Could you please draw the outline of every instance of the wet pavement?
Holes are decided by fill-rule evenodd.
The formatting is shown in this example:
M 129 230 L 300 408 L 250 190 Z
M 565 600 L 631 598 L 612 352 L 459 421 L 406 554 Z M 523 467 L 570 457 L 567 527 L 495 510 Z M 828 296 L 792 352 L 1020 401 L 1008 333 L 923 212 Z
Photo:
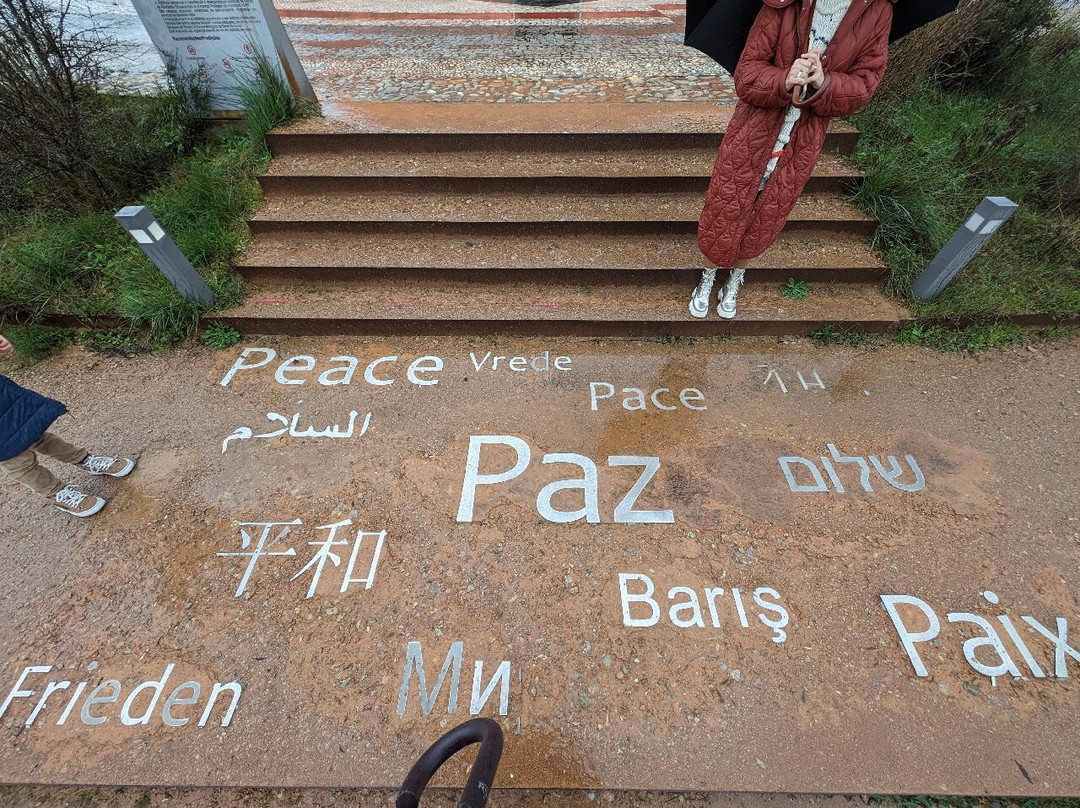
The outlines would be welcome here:
M 431 102 L 612 101 L 632 102 L 734 101 L 730 78 L 715 63 L 682 45 L 683 5 L 620 0 L 555 3 L 503 2 L 499 0 L 430 0 L 395 3 L 330 0 L 284 0 L 276 5 L 325 111 L 332 115 L 336 103 L 379 101 Z M 122 0 L 93 0 L 75 3 L 75 9 L 87 9 L 123 45 L 114 63 L 114 78 L 121 86 L 138 89 L 161 81 L 162 66 L 130 4 Z
M 1074 451 L 1080 414 L 1080 346 L 1075 342 L 968 357 L 895 347 L 823 349 L 807 342 L 377 339 L 248 340 L 220 354 L 200 349 L 124 360 L 70 352 L 16 378 L 67 403 L 74 415 L 56 426 L 60 435 L 140 458 L 129 480 L 91 479 L 86 486 L 112 499 L 100 518 L 76 523 L 12 484 L 0 487 L 0 543 L 8 585 L 0 595 L 1 782 L 26 783 L 396 787 L 419 752 L 445 729 L 475 713 L 499 720 L 508 736 L 498 787 L 864 793 L 1079 794 L 1074 755 L 1080 654 L 1068 629 L 1076 620 L 1080 538 Z M 460 765 L 439 782 L 461 782 Z

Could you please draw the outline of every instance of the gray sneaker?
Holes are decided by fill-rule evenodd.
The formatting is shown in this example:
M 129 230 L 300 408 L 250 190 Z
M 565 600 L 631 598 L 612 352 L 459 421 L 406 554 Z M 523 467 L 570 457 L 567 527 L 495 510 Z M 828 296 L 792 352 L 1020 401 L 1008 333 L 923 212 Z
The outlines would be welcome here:
M 77 465 L 92 475 L 106 475 L 120 478 L 128 475 L 135 468 L 136 462 L 129 459 L 104 456 L 89 455 Z
M 689 313 L 696 318 L 704 318 L 708 315 L 712 290 L 714 285 L 716 269 L 709 269 L 703 271 L 701 280 L 692 295 L 689 305 Z
M 58 509 L 77 517 L 82 518 L 91 516 L 102 510 L 106 503 L 106 499 L 93 495 L 85 494 L 69 484 L 54 496 L 54 503 Z
M 741 269 L 732 269 L 728 279 L 721 291 L 717 312 L 720 317 L 726 319 L 733 319 L 736 315 L 736 303 L 738 292 L 744 282 L 745 271 Z

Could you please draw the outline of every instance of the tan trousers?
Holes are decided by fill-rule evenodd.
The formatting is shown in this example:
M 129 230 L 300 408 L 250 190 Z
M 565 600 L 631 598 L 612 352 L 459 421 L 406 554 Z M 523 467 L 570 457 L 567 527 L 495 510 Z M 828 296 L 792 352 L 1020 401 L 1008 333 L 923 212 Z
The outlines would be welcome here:
M 46 432 L 35 444 L 25 451 L 6 461 L 0 461 L 0 467 L 14 480 L 28 487 L 36 493 L 51 497 L 63 488 L 64 484 L 46 468 L 38 464 L 37 452 L 41 452 L 65 463 L 78 464 L 87 457 L 88 453 L 86 449 L 73 446 L 50 432 Z

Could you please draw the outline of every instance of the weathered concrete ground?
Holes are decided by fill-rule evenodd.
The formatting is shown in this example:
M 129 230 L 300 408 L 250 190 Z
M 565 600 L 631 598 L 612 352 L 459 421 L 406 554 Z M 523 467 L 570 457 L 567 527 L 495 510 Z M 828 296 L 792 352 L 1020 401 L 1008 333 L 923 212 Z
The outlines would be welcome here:
M 1076 621 L 1080 541 L 1075 464 L 1080 404 L 1080 341 L 956 357 L 896 346 L 860 350 L 775 340 L 683 343 L 432 339 L 253 339 L 222 353 L 201 349 L 122 360 L 70 351 L 15 378 L 66 402 L 74 414 L 55 428 L 63 436 L 141 460 L 131 479 L 86 482 L 112 502 L 95 520 L 73 521 L 14 485 L 0 486 L 0 546 L 7 585 L 0 594 L 0 697 L 12 699 L 0 721 L 0 782 L 89 785 L 115 804 L 333 804 L 357 799 L 352 791 L 285 791 L 307 786 L 393 788 L 425 745 L 472 711 L 500 719 L 508 737 L 496 787 L 583 790 L 576 794 L 495 795 L 494 804 L 574 804 L 614 789 L 752 792 L 1078 794 L 1075 760 L 1078 659 L 1067 628 Z M 6 804 L 78 804 L 85 792 L 19 788 L 4 793 Z M 110 791 L 105 785 L 232 786 L 211 792 Z M 221 383 L 247 346 L 247 364 L 276 356 Z M 251 557 L 268 522 L 268 554 Z M 378 564 L 371 557 L 381 531 L 386 532 Z M 655 794 L 642 804 L 679 800 Z M 385 804 L 389 791 L 364 797 Z

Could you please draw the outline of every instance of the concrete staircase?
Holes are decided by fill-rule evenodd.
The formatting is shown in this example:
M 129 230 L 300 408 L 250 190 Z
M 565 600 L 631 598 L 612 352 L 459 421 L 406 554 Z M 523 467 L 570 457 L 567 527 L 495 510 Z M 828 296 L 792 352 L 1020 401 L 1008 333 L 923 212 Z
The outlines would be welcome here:
M 704 261 L 696 245 L 696 226 L 712 166 L 731 108 L 697 104 L 383 104 L 358 105 L 345 117 L 308 120 L 270 135 L 273 163 L 261 182 L 265 199 L 251 225 L 252 243 L 236 267 L 250 284 L 245 305 L 217 317 L 246 333 L 321 334 L 557 334 L 587 336 L 636 336 L 803 333 L 825 324 L 874 331 L 893 327 L 907 312 L 879 292 L 883 266 L 868 244 L 877 224 L 845 200 L 860 174 L 840 157 L 853 149 L 858 133 L 842 123 L 833 124 L 823 157 L 777 244 L 753 263 L 735 321 L 692 320 L 685 307 Z M 807 300 L 784 299 L 778 287 L 790 278 L 811 284 Z

